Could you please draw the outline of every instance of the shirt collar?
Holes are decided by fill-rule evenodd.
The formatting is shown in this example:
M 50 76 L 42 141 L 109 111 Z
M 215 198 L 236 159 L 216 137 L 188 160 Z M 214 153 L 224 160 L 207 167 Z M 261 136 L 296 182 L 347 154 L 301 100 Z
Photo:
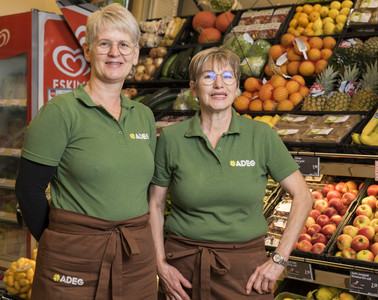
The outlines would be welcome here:
M 199 114 L 200 116 L 200 111 L 197 111 L 193 118 L 191 118 L 189 122 L 189 126 L 185 134 L 186 137 L 199 136 L 204 136 L 204 134 L 200 125 Z M 240 120 L 235 110 L 232 107 L 232 117 L 230 127 L 228 131 L 224 133 L 225 135 L 234 134 L 240 134 Z

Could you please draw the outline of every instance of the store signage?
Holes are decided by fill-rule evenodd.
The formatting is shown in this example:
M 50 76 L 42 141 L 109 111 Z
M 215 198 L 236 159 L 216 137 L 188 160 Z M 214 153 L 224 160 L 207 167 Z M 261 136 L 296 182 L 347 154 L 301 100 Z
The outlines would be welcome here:
M 289 260 L 288 263 L 286 270 L 286 276 L 289 278 L 300 280 L 314 282 L 313 275 L 311 264 L 307 263 Z
M 319 176 L 320 164 L 320 158 L 318 157 L 304 156 L 306 157 L 298 156 L 294 156 L 294 159 L 299 166 L 300 168 L 300 172 L 305 176 Z
M 378 297 L 378 274 L 367 273 L 352 271 L 350 271 L 350 286 L 349 291 L 352 292 L 365 295 L 376 297 Z

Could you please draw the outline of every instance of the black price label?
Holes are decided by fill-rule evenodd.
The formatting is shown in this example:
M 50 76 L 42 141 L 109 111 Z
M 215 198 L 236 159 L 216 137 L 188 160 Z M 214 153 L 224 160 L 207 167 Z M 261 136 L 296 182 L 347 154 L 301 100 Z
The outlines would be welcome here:
M 300 172 L 305 176 L 319 176 L 320 168 L 320 161 L 319 157 L 314 157 L 308 156 L 304 157 L 300 156 L 293 156 L 294 159 L 299 166 L 300 168 Z
M 350 271 L 350 289 L 349 287 L 350 292 L 377 297 L 378 297 L 378 275 L 370 273 L 363 273 L 354 271 Z
M 313 282 L 313 274 L 311 264 L 302 262 L 293 261 L 289 260 L 288 263 L 286 270 L 286 277 L 300 280 Z

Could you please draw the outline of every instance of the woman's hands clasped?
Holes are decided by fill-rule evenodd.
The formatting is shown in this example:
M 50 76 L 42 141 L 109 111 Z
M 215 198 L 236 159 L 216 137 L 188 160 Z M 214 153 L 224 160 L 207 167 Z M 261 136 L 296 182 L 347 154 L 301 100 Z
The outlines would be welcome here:
M 191 284 L 176 268 L 172 266 L 167 263 L 165 263 L 159 267 L 158 273 L 160 282 L 166 296 L 166 300 L 190 300 L 190 298 L 183 288 L 183 286 L 187 288 L 192 288 Z

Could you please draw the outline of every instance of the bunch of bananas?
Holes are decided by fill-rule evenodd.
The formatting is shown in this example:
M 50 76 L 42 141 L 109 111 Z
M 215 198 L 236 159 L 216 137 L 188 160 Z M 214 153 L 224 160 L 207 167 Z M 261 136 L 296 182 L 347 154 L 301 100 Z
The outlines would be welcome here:
M 352 133 L 351 137 L 354 144 L 360 144 L 374 146 L 378 146 L 378 109 L 377 109 L 373 116 L 362 130 L 361 134 L 356 133 Z

